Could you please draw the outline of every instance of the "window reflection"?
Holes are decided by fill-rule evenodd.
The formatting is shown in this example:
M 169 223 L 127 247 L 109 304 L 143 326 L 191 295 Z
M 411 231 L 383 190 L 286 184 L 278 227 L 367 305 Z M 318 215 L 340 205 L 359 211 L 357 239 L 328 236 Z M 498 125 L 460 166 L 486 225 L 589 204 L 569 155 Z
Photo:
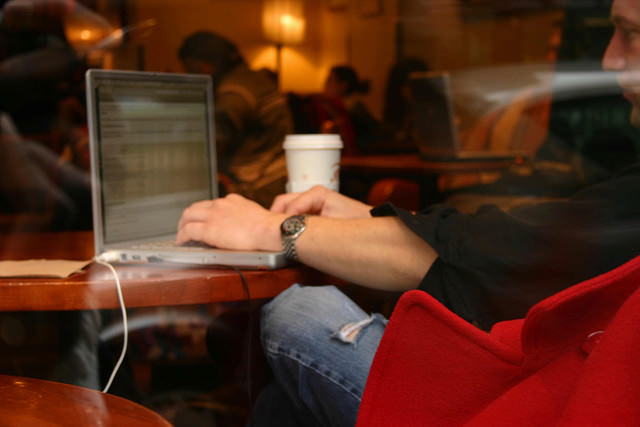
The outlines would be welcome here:
M 265 13 L 277 13 L 276 1 L 167 0 L 3 0 L 0 27 L 0 232 L 4 234 L 85 231 L 89 239 L 92 226 L 91 189 L 84 74 L 90 68 L 212 74 L 215 83 L 221 188 L 223 192 L 240 192 L 266 205 L 285 188 L 286 171 L 281 143 L 287 133 L 339 133 L 346 144 L 344 156 L 418 154 L 414 97 L 410 82 L 415 73 L 446 72 L 450 75 L 455 126 L 463 149 L 487 151 L 518 150 L 528 160 L 506 170 L 440 175 L 432 200 L 419 199 L 421 206 L 444 200 L 469 213 L 488 201 L 507 208 L 541 200 L 563 199 L 577 190 L 605 179 L 638 160 L 639 134 L 629 123 L 631 110 L 612 74 L 600 70 L 601 59 L 612 31 L 609 15 L 610 1 L 512 1 L 456 0 L 302 1 L 282 22 L 296 28 L 279 37 L 262 26 Z M 219 420 L 242 423 L 249 410 L 245 389 L 255 394 L 266 368 L 259 363 L 259 344 L 254 341 L 253 354 L 246 355 L 247 336 L 255 331 L 258 305 L 235 302 L 174 308 L 131 309 L 132 316 L 141 316 L 127 362 L 118 377 L 114 392 L 155 408 L 177 423 L 212 425 Z M 7 313 L 0 315 L 4 356 L 0 372 L 57 379 L 98 389 L 117 357 L 117 310 L 65 312 Z M 344 193 L 365 201 L 378 176 L 348 174 L 341 183 Z M 221 61 L 208 61 L 198 54 L 219 41 L 227 51 Z M 198 34 L 213 34 L 224 42 L 205 37 L 204 46 L 184 46 Z M 2 258 L 12 259 L 11 238 L 0 241 Z M 79 380 L 74 368 L 83 365 L 91 381 Z M 127 279 L 154 277 L 152 270 L 129 275 Z M 41 352 L 51 358 L 30 357 Z M 229 81 L 232 67 L 238 74 Z

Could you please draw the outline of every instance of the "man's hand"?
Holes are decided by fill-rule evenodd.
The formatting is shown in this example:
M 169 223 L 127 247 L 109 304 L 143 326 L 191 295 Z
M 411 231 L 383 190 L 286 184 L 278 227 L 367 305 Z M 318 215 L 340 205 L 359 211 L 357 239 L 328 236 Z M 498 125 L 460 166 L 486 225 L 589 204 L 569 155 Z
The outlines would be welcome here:
M 190 241 L 200 241 L 217 247 L 231 249 L 281 251 L 280 225 L 289 215 L 297 213 L 325 214 L 308 218 L 307 229 L 296 242 L 296 252 L 303 263 L 324 272 L 364 286 L 390 290 L 404 290 L 416 288 L 438 255 L 431 247 L 395 217 L 370 218 L 369 206 L 321 187 L 316 187 L 304 193 L 278 196 L 271 211 L 235 193 L 222 198 L 195 203 L 184 211 L 179 223 L 176 242 L 180 244 Z
M 300 193 L 293 193 L 283 194 L 276 197 L 270 209 L 274 213 L 284 213 L 290 215 L 304 213 L 334 218 L 369 218 L 372 207 L 356 200 L 352 199 L 319 185 L 316 185 L 306 192 Z
M 219 248 L 250 250 L 281 250 L 280 225 L 287 215 L 280 213 L 270 212 L 256 203 L 236 194 L 231 194 L 223 198 L 198 202 L 185 209 L 179 222 L 176 243 L 181 244 L 191 241 L 200 241 Z

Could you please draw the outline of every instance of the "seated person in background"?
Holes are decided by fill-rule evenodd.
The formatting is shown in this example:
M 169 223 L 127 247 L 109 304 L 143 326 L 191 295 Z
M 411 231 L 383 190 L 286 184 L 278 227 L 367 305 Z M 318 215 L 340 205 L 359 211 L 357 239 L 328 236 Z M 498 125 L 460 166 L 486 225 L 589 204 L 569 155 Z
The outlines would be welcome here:
M 264 206 L 268 206 L 276 195 L 284 191 L 286 180 L 286 162 L 282 146 L 285 135 L 292 132 L 292 120 L 284 96 L 280 94 L 270 74 L 250 69 L 234 44 L 222 36 L 209 32 L 201 31 L 192 34 L 184 40 L 178 54 L 186 70 L 191 73 L 210 74 L 213 79 L 214 86 L 216 142 L 219 171 L 227 178 L 225 191 L 238 193 L 256 201 Z
M 332 67 L 325 82 L 323 94 L 311 97 L 311 115 L 318 132 L 325 133 L 336 133 L 340 134 L 344 144 L 343 154 L 350 155 L 367 152 L 371 143 L 375 140 L 379 126 L 379 122 L 369 111 L 362 99 L 362 95 L 368 94 L 370 87 L 369 81 L 360 79 L 353 68 L 345 65 Z
M 197 203 L 184 211 L 178 227 L 178 243 L 194 240 L 225 248 L 276 250 L 286 248 L 291 257 L 317 269 L 363 286 L 400 291 L 417 288 L 429 293 L 456 314 L 486 330 L 498 321 L 523 317 L 533 304 L 584 279 L 609 271 L 638 255 L 640 236 L 640 204 L 636 196 L 640 191 L 640 166 L 639 162 L 614 178 L 580 191 L 566 201 L 545 203 L 524 207 L 507 213 L 493 206 L 486 206 L 473 215 L 464 215 L 445 205 L 434 205 L 417 214 L 386 205 L 375 208 L 317 186 L 305 193 L 280 195 L 268 211 L 238 195 Z M 371 363 L 387 322 L 381 315 L 369 315 L 334 287 L 301 287 L 295 284 L 263 308 L 261 337 L 275 380 L 258 399 L 254 421 L 267 425 L 354 425 Z M 640 4 L 627 0 L 615 0 L 611 10 L 616 29 L 603 60 L 604 68 L 622 72 L 618 78 L 633 106 L 631 121 L 640 127 L 640 97 L 632 71 L 639 71 L 640 45 L 627 41 L 628 26 L 640 27 Z
M 414 144 L 412 132 L 413 132 L 414 120 L 411 102 L 411 95 L 409 83 L 409 78 L 411 73 L 428 71 L 428 67 L 422 59 L 416 58 L 405 58 L 400 60 L 392 66 L 387 78 L 384 101 L 383 120 L 386 127 L 387 137 L 378 148 L 379 151 L 415 151 L 416 148 Z

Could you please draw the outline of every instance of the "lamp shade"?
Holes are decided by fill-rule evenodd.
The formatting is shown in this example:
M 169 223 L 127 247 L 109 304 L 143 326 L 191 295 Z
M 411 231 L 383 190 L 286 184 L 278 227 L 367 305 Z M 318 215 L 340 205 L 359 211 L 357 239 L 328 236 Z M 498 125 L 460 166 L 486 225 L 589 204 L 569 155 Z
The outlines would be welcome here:
M 63 21 L 65 34 L 69 43 L 77 50 L 82 52 L 90 50 L 95 47 L 98 43 L 114 33 L 114 29 L 105 18 L 78 3 L 71 13 L 65 15 Z
M 34 29 L 42 31 L 51 31 L 61 27 L 68 42 L 78 53 L 84 53 L 97 47 L 100 42 L 103 46 L 108 41 L 110 47 L 119 45 L 122 39 L 122 31 L 114 29 L 107 20 L 96 12 L 86 7 L 81 3 L 74 0 L 10 0 L 2 7 L 2 23 L 6 28 L 15 29 Z
M 302 42 L 304 38 L 305 28 L 305 21 L 303 13 L 303 0 L 264 0 L 262 18 L 262 26 L 265 37 L 269 40 L 277 44 L 294 44 Z

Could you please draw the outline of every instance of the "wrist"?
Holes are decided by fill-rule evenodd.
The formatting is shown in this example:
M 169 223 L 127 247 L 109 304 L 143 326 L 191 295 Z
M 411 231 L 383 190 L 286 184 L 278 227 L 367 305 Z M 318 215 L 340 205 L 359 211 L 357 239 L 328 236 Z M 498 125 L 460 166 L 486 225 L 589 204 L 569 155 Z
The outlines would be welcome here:
M 272 214 L 267 216 L 256 231 L 255 234 L 261 243 L 258 247 L 263 250 L 272 251 L 278 251 L 282 250 L 282 245 L 280 227 L 282 223 L 289 215 L 285 214 Z

